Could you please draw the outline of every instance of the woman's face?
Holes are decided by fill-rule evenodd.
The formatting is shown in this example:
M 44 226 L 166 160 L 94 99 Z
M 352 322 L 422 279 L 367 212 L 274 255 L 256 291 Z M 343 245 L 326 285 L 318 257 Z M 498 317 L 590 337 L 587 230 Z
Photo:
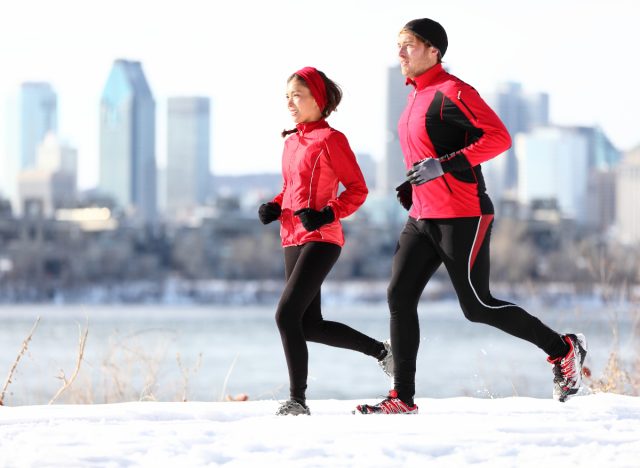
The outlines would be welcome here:
M 318 121 L 322 116 L 321 111 L 318 106 L 310 91 L 301 80 L 294 78 L 288 82 L 286 96 L 288 109 L 292 117 L 292 119 L 296 124 L 300 123 Z

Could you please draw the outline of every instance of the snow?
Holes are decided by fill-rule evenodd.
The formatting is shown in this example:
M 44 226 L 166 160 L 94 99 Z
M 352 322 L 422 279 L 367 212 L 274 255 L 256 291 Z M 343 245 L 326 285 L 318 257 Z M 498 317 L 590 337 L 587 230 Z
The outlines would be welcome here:
M 357 403 L 372 403 L 376 400 L 309 400 L 312 416 L 274 416 L 279 402 L 272 400 L 237 402 L 136 402 L 112 404 L 0 407 L 0 466 L 74 467 L 167 466 L 191 467 L 208 466 L 248 467 L 263 466 L 294 467 L 448 467 L 471 466 L 502 467 L 539 467 L 546 463 L 561 462 L 562 466 L 603 467 L 637 467 L 640 454 L 640 398 L 602 393 L 575 397 L 564 404 L 548 399 L 521 397 L 485 399 L 467 397 L 415 400 L 421 409 L 418 415 L 352 415 L 351 411 Z

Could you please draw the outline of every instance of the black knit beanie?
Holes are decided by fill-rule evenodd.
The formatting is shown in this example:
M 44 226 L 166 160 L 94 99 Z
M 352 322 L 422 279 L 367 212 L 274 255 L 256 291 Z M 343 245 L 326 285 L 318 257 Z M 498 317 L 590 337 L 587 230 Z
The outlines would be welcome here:
M 447 35 L 444 28 L 437 22 L 428 18 L 423 18 L 421 19 L 416 19 L 409 22 L 405 25 L 403 29 L 407 30 L 436 47 L 440 52 L 443 57 L 447 49 L 448 43 Z

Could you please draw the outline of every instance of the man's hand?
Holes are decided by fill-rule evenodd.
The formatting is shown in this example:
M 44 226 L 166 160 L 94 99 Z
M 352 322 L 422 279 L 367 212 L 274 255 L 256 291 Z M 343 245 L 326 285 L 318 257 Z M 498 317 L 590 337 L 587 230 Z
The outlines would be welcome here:
M 435 158 L 427 158 L 415 164 L 412 169 L 407 172 L 407 181 L 414 185 L 420 185 L 443 175 L 444 173 L 440 161 Z
M 333 210 L 328 205 L 320 211 L 315 210 L 311 208 L 304 208 L 297 211 L 293 214 L 299 217 L 305 229 L 310 232 L 316 230 L 324 225 L 332 222 L 336 219 Z
M 396 197 L 400 203 L 407 211 L 411 209 L 412 203 L 412 189 L 411 185 L 409 181 L 406 181 L 394 189 L 397 191 Z

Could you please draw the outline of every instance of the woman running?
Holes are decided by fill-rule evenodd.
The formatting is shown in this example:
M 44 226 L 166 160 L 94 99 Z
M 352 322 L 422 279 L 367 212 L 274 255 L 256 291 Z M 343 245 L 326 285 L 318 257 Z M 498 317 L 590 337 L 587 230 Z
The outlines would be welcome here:
M 286 283 L 277 308 L 276 321 L 281 337 L 288 368 L 290 384 L 290 399 L 282 404 L 276 414 L 281 415 L 311 414 L 306 402 L 308 364 L 308 341 L 354 350 L 376 358 L 387 375 L 393 375 L 390 345 L 371 338 L 341 323 L 324 320 L 321 313 L 321 285 L 337 260 L 344 244 L 344 237 L 340 219 L 352 215 L 364 202 L 368 193 L 364 178 L 345 135 L 329 126 L 325 119 L 336 109 L 342 98 L 342 90 L 322 72 L 312 67 L 305 67 L 291 75 L 287 81 L 287 105 L 295 125 L 295 129 L 282 131 L 282 137 L 286 137 L 282 160 L 283 189 L 273 200 L 260 206 L 259 217 L 263 225 L 279 219 L 281 224 L 280 230 L 284 255 Z M 338 195 L 338 184 L 343 184 L 344 190 Z

